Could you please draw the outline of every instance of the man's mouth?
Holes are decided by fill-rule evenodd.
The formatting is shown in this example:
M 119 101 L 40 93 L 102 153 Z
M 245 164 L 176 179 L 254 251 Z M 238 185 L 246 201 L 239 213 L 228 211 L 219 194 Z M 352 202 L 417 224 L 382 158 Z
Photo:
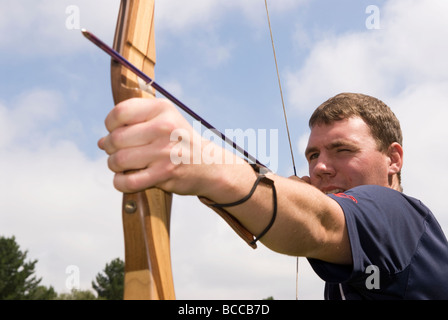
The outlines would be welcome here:
M 342 193 L 346 190 L 340 189 L 333 189 L 329 190 L 324 190 L 323 192 L 326 194 L 333 194 Z

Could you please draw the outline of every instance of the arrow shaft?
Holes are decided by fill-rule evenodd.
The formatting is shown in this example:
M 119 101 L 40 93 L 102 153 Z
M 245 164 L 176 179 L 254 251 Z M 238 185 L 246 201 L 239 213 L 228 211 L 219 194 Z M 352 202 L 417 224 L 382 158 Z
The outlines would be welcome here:
M 179 100 L 139 69 L 131 63 L 115 50 L 109 46 L 89 31 L 83 29 L 82 31 L 83 35 L 109 55 L 116 61 L 131 71 L 144 81 L 148 85 L 152 87 L 193 118 L 198 121 L 205 127 L 213 132 L 229 145 L 243 155 L 250 161 L 266 168 L 266 166 L 259 161 L 245 150 L 224 134 L 218 130 L 212 125 Z

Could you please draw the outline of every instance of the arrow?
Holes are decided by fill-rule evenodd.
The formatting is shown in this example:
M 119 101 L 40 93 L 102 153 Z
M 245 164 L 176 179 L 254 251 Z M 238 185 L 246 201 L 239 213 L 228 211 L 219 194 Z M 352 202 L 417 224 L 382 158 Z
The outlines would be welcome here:
M 210 130 L 218 136 L 224 141 L 247 158 L 249 160 L 267 169 L 267 167 L 250 154 L 244 149 L 238 145 L 232 140 L 218 130 L 208 122 L 179 100 L 148 76 L 132 64 L 116 51 L 90 32 L 85 29 L 82 29 L 82 34 L 93 43 L 96 45 L 109 55 L 117 62 L 131 71 L 144 81 L 147 86 L 150 86 L 156 90 L 196 120 L 200 122 L 205 127 Z

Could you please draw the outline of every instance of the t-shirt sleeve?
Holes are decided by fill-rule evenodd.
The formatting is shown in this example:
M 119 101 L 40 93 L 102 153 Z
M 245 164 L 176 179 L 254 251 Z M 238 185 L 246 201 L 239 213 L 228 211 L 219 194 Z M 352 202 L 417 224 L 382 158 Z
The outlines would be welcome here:
M 311 265 L 316 273 L 324 280 L 330 283 L 349 283 L 354 286 L 365 287 L 366 271 L 373 267 L 378 268 L 382 275 L 381 282 L 392 282 L 401 276 L 405 277 L 407 268 L 418 244 L 419 237 L 424 231 L 424 219 L 417 210 L 413 210 L 412 205 L 401 193 L 391 189 L 378 186 L 360 186 L 343 193 L 329 196 L 335 200 L 342 207 L 345 217 L 353 259 L 353 266 L 338 265 L 314 259 L 309 259 Z

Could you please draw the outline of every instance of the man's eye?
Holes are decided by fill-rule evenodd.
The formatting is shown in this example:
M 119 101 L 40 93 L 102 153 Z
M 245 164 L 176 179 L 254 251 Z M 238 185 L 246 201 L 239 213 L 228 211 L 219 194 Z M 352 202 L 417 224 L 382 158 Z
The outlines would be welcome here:
M 313 160 L 318 158 L 319 154 L 317 153 L 312 153 L 311 155 L 310 153 L 308 160 L 309 158 L 309 161 Z

